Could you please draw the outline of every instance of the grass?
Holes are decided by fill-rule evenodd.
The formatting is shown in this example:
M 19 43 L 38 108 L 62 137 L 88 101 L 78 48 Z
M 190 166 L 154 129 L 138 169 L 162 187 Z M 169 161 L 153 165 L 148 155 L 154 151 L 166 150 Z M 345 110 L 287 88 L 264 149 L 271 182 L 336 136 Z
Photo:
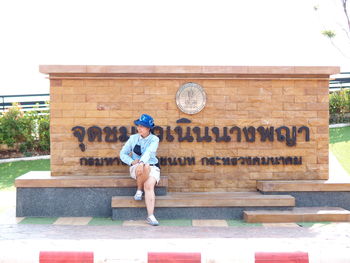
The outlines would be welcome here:
M 343 127 L 341 128 L 334 128 L 330 129 L 330 149 L 332 152 L 336 157 L 346 171 L 350 174 L 350 127 Z
M 262 226 L 262 223 L 249 223 L 245 222 L 242 220 L 227 220 L 228 226 Z
M 34 217 L 32 218 L 25 218 L 18 224 L 41 224 L 39 225 L 46 224 L 50 224 L 50 225 L 54 223 L 58 218 L 46 218 Z
M 15 190 L 14 183 L 15 179 L 20 176 L 30 171 L 49 171 L 50 169 L 50 160 L 36 160 L 32 161 L 22 161 L 6 163 L 0 164 L 0 191 L 6 190 L 10 190 L 11 191 Z

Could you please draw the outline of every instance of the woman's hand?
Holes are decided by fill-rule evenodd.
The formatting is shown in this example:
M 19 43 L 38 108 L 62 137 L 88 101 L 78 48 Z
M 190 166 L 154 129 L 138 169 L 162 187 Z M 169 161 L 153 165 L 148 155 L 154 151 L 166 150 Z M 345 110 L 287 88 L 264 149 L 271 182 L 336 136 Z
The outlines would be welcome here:
M 134 165 L 138 163 L 140 162 L 138 161 L 140 160 L 136 159 L 130 164 Z

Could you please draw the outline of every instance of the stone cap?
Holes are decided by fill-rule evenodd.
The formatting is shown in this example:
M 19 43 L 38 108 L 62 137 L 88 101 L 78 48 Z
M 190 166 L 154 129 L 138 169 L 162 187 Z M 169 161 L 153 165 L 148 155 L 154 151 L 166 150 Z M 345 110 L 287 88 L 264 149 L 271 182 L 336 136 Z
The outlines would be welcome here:
M 219 78 L 244 76 L 249 77 L 287 77 L 291 78 L 298 77 L 317 77 L 328 78 L 330 75 L 340 73 L 340 67 L 332 66 L 149 66 L 143 66 L 139 65 L 135 66 L 109 65 L 39 65 L 39 72 L 53 76 L 104 76 L 127 77 L 205 77 L 210 77 Z

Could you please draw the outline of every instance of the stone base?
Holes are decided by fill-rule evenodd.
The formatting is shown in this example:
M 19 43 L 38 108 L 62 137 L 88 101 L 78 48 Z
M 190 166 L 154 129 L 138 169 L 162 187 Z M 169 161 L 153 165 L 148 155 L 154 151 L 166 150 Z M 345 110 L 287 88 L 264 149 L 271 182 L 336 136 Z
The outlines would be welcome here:
M 350 210 L 350 191 L 330 191 L 308 192 L 283 192 L 279 191 L 277 192 L 261 192 L 262 194 L 271 195 L 291 195 L 295 198 L 296 202 L 296 207 L 341 207 L 345 209 Z
M 286 223 L 309 222 L 350 222 L 350 211 L 337 207 L 296 207 L 291 210 L 286 211 L 274 210 L 268 210 L 244 211 L 244 221 L 250 223 Z
M 135 187 L 115 188 L 101 188 L 95 187 L 87 188 L 77 187 L 79 188 L 67 187 L 57 188 L 49 187 L 45 188 L 41 187 L 36 188 L 34 187 L 27 188 L 21 187 L 17 187 L 17 198 L 16 217 L 82 217 L 86 216 L 105 217 L 111 217 L 116 220 L 118 219 L 125 220 L 144 219 L 147 215 L 146 208 L 142 207 L 111 208 L 111 201 L 113 196 L 130 196 L 131 202 L 136 189 Z M 242 219 L 243 211 L 266 209 L 281 210 L 293 208 L 289 206 L 273 207 L 265 206 L 261 207 L 251 206 L 243 207 L 156 207 L 155 212 L 158 219 Z M 350 192 L 340 191 L 333 192 L 328 191 L 324 192 L 260 192 L 266 195 L 290 195 L 295 197 L 296 202 L 295 207 L 339 207 L 350 210 Z M 158 196 L 164 196 L 167 194 L 166 187 L 157 187 L 155 190 Z
M 243 211 L 256 210 L 289 210 L 293 207 L 159 207 L 155 209 L 155 216 L 159 219 L 243 219 Z M 136 208 L 113 208 L 112 219 L 115 220 L 138 220 L 147 218 L 147 213 L 146 208 L 138 207 Z
M 113 188 L 96 188 L 98 187 L 84 188 L 80 187 L 76 188 L 68 188 L 64 187 L 60 188 L 46 187 L 40 187 L 36 188 L 32 187 L 28 188 L 17 187 L 16 216 L 19 217 L 82 217 L 86 216 L 105 217 L 112 217 L 111 201 L 113 196 L 130 196 L 131 199 L 137 189 L 135 187 Z M 165 186 L 155 188 L 156 195 L 166 195 L 167 191 Z

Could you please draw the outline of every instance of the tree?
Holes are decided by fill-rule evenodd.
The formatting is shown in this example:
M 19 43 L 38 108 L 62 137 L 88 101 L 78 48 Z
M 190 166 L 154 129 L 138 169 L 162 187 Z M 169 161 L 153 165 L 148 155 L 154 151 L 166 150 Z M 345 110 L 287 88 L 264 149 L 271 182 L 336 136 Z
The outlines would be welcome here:
M 348 5 L 348 0 L 337 0 L 337 8 L 341 9 L 341 11 L 342 15 L 341 20 L 336 23 L 338 28 L 338 30 L 334 29 L 324 28 L 321 33 L 330 40 L 331 44 L 345 57 L 350 59 L 350 21 L 347 3 Z M 340 47 L 338 43 L 337 38 L 345 38 L 346 44 L 345 46 L 341 47 Z M 319 6 L 315 6 L 313 9 L 319 13 L 319 12 L 321 8 Z

